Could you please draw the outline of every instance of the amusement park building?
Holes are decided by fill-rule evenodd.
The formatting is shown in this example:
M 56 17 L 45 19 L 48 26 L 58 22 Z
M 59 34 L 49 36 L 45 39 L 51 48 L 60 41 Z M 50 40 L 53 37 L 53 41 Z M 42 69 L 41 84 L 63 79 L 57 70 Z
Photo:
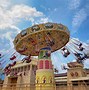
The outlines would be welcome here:
M 36 69 L 37 69 L 37 62 L 38 60 L 36 58 L 31 61 L 30 63 L 26 63 L 27 62 L 19 61 L 16 63 L 16 65 L 12 67 L 12 69 L 11 69 L 11 73 L 5 77 L 4 83 L 3 83 L 2 90 L 35 90 L 35 86 L 37 83 L 40 85 L 38 87 L 41 87 L 41 89 L 37 89 L 37 90 L 51 90 L 49 89 L 50 86 L 48 86 L 48 88 L 46 87 L 46 89 L 42 89 L 42 87 L 45 87 L 45 82 L 44 83 L 40 83 L 40 84 L 38 83 L 39 81 L 38 82 L 36 81 Z M 89 90 L 89 70 L 85 70 L 83 69 L 83 65 L 80 64 L 76 62 L 71 62 L 71 63 L 68 63 L 68 67 L 70 68 L 67 70 L 67 73 L 62 73 L 62 74 L 54 74 L 55 77 L 55 83 L 54 83 L 55 85 L 53 86 L 54 87 L 54 89 L 52 89 L 52 90 L 61 90 L 62 89 L 62 90 L 78 90 L 80 88 L 80 90 Z M 39 80 L 41 80 L 41 78 L 39 77 L 40 79 Z M 21 88 L 24 88 L 24 89 L 21 89 Z M 48 78 L 45 78 L 48 79 Z M 41 87 L 42 84 L 42 87 Z M 18 87 L 16 88 L 16 87 Z M 47 83 L 46 83 L 47 84 Z M 44 85 L 44 86 L 43 85 Z M 1 90 L 1 89 L 0 89 Z

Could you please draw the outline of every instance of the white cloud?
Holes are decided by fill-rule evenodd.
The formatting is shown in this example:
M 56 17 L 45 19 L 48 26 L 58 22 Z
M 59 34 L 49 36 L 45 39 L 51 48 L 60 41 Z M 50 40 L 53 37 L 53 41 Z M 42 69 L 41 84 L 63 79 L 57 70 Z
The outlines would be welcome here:
M 78 29 L 82 24 L 85 20 L 87 20 L 88 15 L 89 17 L 89 1 L 86 1 L 86 3 L 83 7 L 78 10 L 76 11 L 78 12 L 75 12 L 72 22 L 72 33 L 78 32 L 77 31 Z
M 86 14 L 85 9 L 81 9 L 80 11 L 76 13 L 73 19 L 72 24 L 73 30 L 76 30 L 73 32 L 76 32 L 77 28 L 82 24 L 85 19 L 86 21 L 87 16 L 87 12 Z
M 69 9 L 74 10 L 78 8 L 80 6 L 81 0 L 68 0 L 69 5 Z
M 38 18 L 40 18 L 38 19 L 42 22 L 44 22 L 48 21 L 48 18 L 44 18 L 45 15 L 41 12 L 39 11 L 34 7 L 32 7 L 22 4 L 16 5 L 18 4 L 13 5 L 15 4 L 12 5 L 13 1 L 12 3 L 11 0 L 2 0 L 2 1 L 0 0 L 0 41 L 2 42 L 0 47 L 4 47 L 2 48 L 0 48 L 1 50 L 6 49 L 7 46 L 8 48 L 8 42 L 9 44 L 9 48 L 13 46 L 13 40 L 14 38 L 17 34 L 18 33 L 21 31 L 18 25 L 20 23 L 25 21 L 29 21 L 29 23 L 33 23 L 37 20 L 34 19 Z M 5 42 L 2 41 L 4 40 Z
M 89 40 L 85 41 L 88 43 L 89 43 Z
M 24 4 L 20 5 L 16 5 L 13 7 L 12 7 L 10 12 L 8 13 L 10 14 L 12 18 L 22 18 L 29 17 L 27 18 L 32 17 L 34 17 L 32 18 L 37 17 L 43 16 L 43 13 L 36 10 L 36 8 L 30 7 L 26 5 L 22 5 Z
M 37 24 L 43 23 L 52 22 L 52 20 L 50 20 L 50 19 L 46 17 L 41 17 L 43 18 L 38 19 L 34 21 L 33 21 L 32 25 Z
M 32 21 L 33 18 L 34 20 L 34 18 L 43 16 L 43 13 L 36 10 L 36 8 L 34 8 L 24 5 L 20 4 L 22 5 L 16 5 L 12 7 L 8 10 L 4 8 L 0 8 L 1 9 L 0 12 L 0 26 L 5 24 L 9 24 L 8 23 L 12 25 L 15 25 L 19 23 L 20 21 L 21 23 L 21 19 L 27 20 L 27 19 Z
M 12 0 L 0 0 L 0 7 L 5 8 L 6 8 L 10 5 L 10 1 Z
M 55 12 L 59 9 L 55 8 L 54 11 Z
M 0 29 L 0 38 L 1 36 L 0 41 L 1 44 L 0 47 L 1 50 L 6 49 L 7 50 L 9 48 L 13 47 L 13 40 L 20 30 L 16 27 L 12 26 L 13 27 L 7 27 L 9 26 L 6 27 L 2 29 Z
M 0 31 L 7 30 L 5 29 L 9 28 L 13 30 L 16 29 L 19 34 L 20 30 L 20 29 L 14 25 L 8 24 L 10 23 L 6 24 L 4 23 L 0 25 Z
M 41 18 L 40 21 L 41 23 L 45 23 L 48 22 L 49 19 L 47 18 Z

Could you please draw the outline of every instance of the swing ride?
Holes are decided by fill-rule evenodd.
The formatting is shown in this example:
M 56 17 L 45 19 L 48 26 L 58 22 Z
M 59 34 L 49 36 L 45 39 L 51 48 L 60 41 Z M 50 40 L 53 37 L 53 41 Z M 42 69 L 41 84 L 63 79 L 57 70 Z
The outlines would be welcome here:
M 59 53 L 62 53 L 63 57 L 66 58 L 70 55 L 73 54 L 73 55 L 77 62 L 83 64 L 84 60 L 88 59 L 89 57 L 89 50 L 86 49 L 88 48 L 84 48 L 88 46 L 89 48 L 89 45 L 87 45 L 87 46 L 83 44 L 84 43 L 75 38 L 70 38 L 70 34 L 68 28 L 65 26 L 61 24 L 53 23 L 46 23 L 44 24 L 35 25 L 26 29 L 21 31 L 15 38 L 14 43 L 14 48 L 17 50 L 13 52 L 10 50 L 9 49 L 8 53 L 13 53 L 9 55 L 10 58 L 9 59 L 10 63 L 13 62 L 11 63 L 13 64 L 8 64 L 5 68 L 4 66 L 4 71 L 7 72 L 7 71 L 10 72 L 10 67 L 13 67 L 15 65 L 19 55 L 25 55 L 27 56 L 22 59 L 23 63 L 25 61 L 28 63 L 32 62 L 31 61 L 31 56 L 39 56 L 40 50 L 45 47 L 49 47 L 51 50 L 51 51 L 50 53 L 50 51 L 46 52 L 46 56 L 50 57 L 50 56 L 51 52 L 56 52 L 55 51 L 60 49 L 61 52 Z M 4 60 L 8 55 L 2 55 L 2 53 L 0 53 L 0 63 L 1 65 L 5 63 L 7 62 Z M 65 65 L 64 68 L 66 68 Z M 87 53 L 85 52 L 88 51 Z
M 51 23 L 45 23 L 47 24 L 42 24 L 31 26 L 33 27 L 28 28 L 25 30 L 24 30 L 18 34 L 14 41 L 15 48 L 17 52 L 23 55 L 25 55 L 29 56 L 31 54 L 33 56 L 37 56 L 40 49 L 46 47 L 51 47 L 52 51 L 53 52 L 61 48 L 66 45 L 69 40 L 70 34 L 67 27 L 61 24 Z

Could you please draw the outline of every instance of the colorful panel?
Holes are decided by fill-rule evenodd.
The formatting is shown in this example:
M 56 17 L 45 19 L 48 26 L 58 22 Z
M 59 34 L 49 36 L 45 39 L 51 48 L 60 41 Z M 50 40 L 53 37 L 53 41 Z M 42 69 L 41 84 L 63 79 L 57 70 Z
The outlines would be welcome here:
M 39 56 L 38 58 L 41 59 L 43 58 L 44 51 L 40 51 Z

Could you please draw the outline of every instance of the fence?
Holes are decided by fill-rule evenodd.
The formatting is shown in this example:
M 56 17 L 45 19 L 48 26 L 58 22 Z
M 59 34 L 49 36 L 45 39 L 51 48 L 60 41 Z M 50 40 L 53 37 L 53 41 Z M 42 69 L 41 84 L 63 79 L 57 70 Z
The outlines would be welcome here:
M 35 85 L 27 84 L 0 84 L 0 90 L 89 90 L 89 86 L 87 85 L 80 85 L 76 86 L 68 85 L 69 86 L 65 85 L 53 86 L 42 85 L 44 86 L 40 85 L 36 86 Z

